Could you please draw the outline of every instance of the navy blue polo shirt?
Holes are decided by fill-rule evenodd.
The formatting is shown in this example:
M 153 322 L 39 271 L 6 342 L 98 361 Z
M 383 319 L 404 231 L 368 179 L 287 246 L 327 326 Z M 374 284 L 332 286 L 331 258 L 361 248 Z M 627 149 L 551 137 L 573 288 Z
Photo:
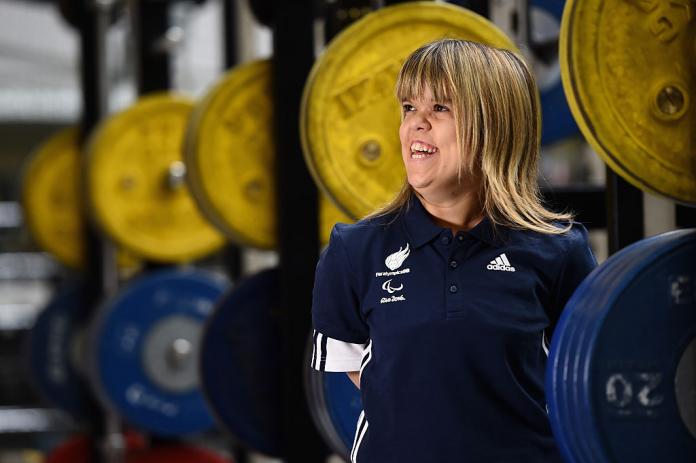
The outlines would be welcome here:
M 455 234 L 435 224 L 418 199 L 413 197 L 407 209 L 396 215 L 362 221 L 354 225 L 337 224 L 317 266 L 313 297 L 314 353 L 311 367 L 321 371 L 360 371 L 363 411 L 358 422 L 351 458 L 354 463 L 450 463 L 475 462 L 498 463 L 537 463 L 562 462 L 550 430 L 543 387 L 548 348 L 547 338 L 572 292 L 596 264 L 588 244 L 587 231 L 578 223 L 567 234 L 553 235 L 495 226 L 486 218 L 469 231 Z

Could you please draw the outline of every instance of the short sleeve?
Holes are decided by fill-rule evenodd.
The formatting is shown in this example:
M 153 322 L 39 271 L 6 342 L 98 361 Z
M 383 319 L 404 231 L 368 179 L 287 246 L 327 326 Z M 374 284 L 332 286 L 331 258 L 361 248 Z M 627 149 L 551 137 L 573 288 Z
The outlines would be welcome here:
M 561 312 L 576 289 L 585 278 L 597 265 L 596 259 L 593 254 L 589 243 L 587 230 L 580 224 L 574 224 L 571 234 L 570 242 L 562 261 L 555 283 L 552 302 L 551 325 L 551 334 L 560 316 Z
M 312 304 L 313 338 L 313 351 L 311 365 L 315 370 L 340 372 L 349 371 L 359 371 L 364 351 L 369 338 L 369 332 L 360 310 L 359 298 L 355 283 L 356 279 L 348 259 L 348 255 L 338 227 L 334 227 L 327 248 L 322 252 L 316 270 Z

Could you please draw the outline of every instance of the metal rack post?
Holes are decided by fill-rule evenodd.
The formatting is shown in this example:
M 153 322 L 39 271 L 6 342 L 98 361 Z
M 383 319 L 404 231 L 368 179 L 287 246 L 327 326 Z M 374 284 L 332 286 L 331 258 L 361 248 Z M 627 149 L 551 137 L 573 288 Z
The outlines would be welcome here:
M 107 116 L 109 91 L 107 73 L 107 60 L 106 39 L 111 15 L 115 2 L 111 0 L 84 0 L 78 7 L 81 61 L 80 73 L 83 107 L 80 125 L 81 145 L 103 117 Z M 93 312 L 103 296 L 115 288 L 117 284 L 116 264 L 113 247 L 106 243 L 90 221 L 85 222 L 85 266 L 83 274 L 86 291 L 84 301 L 87 305 L 85 313 Z M 94 396 L 90 394 L 88 398 L 91 419 L 90 428 L 92 435 L 91 461 L 100 462 L 112 459 L 102 451 L 103 447 L 98 444 L 115 441 L 107 440 L 120 426 L 118 419 L 101 407 Z M 86 197 L 83 193 L 81 208 L 87 210 Z M 86 156 L 83 156 L 82 165 L 86 164 Z
M 696 227 L 696 207 L 691 207 L 677 204 L 675 207 L 676 211 L 676 224 L 678 228 L 692 228 Z
M 607 167 L 606 172 L 606 194 L 608 246 L 610 255 L 644 237 L 644 225 L 643 192 L 624 180 Z
M 226 71 L 239 64 L 239 59 L 237 33 L 237 22 L 238 18 L 237 7 L 237 0 L 223 0 L 223 37 L 224 59 L 223 68 Z M 240 247 L 234 244 L 228 242 L 223 251 L 225 267 L 229 276 L 233 281 L 239 278 L 242 273 L 242 255 Z M 246 459 L 240 453 L 238 460 Z
M 313 16 L 313 4 L 311 0 L 303 0 L 295 2 L 274 2 L 274 16 L 275 20 L 273 30 L 273 66 L 272 85 L 274 101 L 274 126 L 276 153 L 276 174 L 281 295 L 279 311 L 282 335 L 282 364 L 283 444 L 286 463 L 324 463 L 327 452 L 311 420 L 303 386 L 303 369 L 308 368 L 304 360 L 304 352 L 311 324 L 310 312 L 314 272 L 319 250 L 317 191 L 308 171 L 302 155 L 299 132 L 299 112 L 303 88 L 314 59 Z
M 168 36 L 170 24 L 169 12 L 170 2 L 166 0 L 141 0 L 132 2 L 134 10 L 132 15 L 134 32 L 136 37 L 138 88 L 138 94 L 142 95 L 151 92 L 171 89 L 172 84 L 170 55 L 172 48 L 176 43 L 177 37 Z

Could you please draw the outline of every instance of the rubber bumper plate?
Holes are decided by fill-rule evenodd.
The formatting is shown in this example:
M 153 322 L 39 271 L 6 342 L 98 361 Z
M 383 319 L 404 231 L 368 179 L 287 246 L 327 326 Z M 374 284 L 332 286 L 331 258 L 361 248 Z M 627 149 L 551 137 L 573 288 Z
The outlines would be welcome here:
M 567 0 L 561 26 L 559 48 L 563 86 L 572 112 L 582 133 L 593 148 L 614 171 L 635 186 L 686 203 L 696 205 L 696 105 L 692 100 L 696 92 L 696 63 L 694 45 L 696 30 L 693 0 L 644 1 Z
M 85 186 L 94 222 L 117 244 L 146 259 L 164 263 L 183 263 L 192 261 L 210 254 L 223 246 L 224 238 L 200 213 L 186 185 L 186 167 L 183 161 L 183 148 L 186 125 L 194 103 L 183 96 L 166 93 L 157 93 L 142 98 L 128 108 L 102 121 L 92 133 L 88 142 Z
M 220 278 L 206 272 L 190 270 L 163 270 L 134 280 L 101 307 L 92 332 L 93 360 L 91 370 L 96 391 L 105 404 L 137 428 L 162 436 L 181 436 L 205 431 L 214 424 L 199 387 L 198 366 L 200 340 L 203 324 L 228 285 Z
M 27 337 L 25 347 L 30 380 L 40 396 L 50 404 L 65 411 L 74 419 L 80 421 L 89 416 L 88 388 L 79 369 L 83 328 L 90 310 L 83 297 L 83 287 L 79 282 L 73 281 L 60 288 L 47 306 L 41 311 Z
M 200 373 L 203 391 L 221 426 L 238 440 L 250 448 L 275 457 L 281 457 L 281 415 L 280 390 L 281 378 L 279 326 L 277 318 L 279 274 L 276 269 L 264 271 L 246 279 L 222 299 L 208 321 L 203 336 L 201 352 Z
M 277 149 L 274 143 L 273 118 L 274 111 L 271 86 L 272 68 L 270 59 L 250 62 L 233 68 L 211 89 L 203 100 L 196 105 L 187 127 L 185 158 L 187 169 L 187 182 L 200 209 L 207 218 L 232 240 L 241 245 L 270 249 L 278 246 L 277 227 L 275 158 Z M 352 219 L 340 212 L 323 194 L 319 196 L 320 237 L 322 243 L 326 243 L 335 222 L 352 222 Z
M 93 448 L 92 437 L 85 435 L 77 435 L 70 438 L 51 451 L 45 458 L 44 463 L 88 463 L 93 461 Z M 123 442 L 127 455 L 133 452 L 143 451 L 146 447 L 146 441 L 142 435 L 132 432 L 128 432 L 123 435 Z
M 553 337 L 546 377 L 546 389 L 551 425 L 562 453 L 567 461 L 577 463 L 603 463 L 668 461 L 675 463 L 696 462 L 696 229 L 666 233 L 637 243 L 615 254 L 589 275 L 576 291 L 566 306 Z
M 231 459 L 222 457 L 218 454 L 207 449 L 200 448 L 182 444 L 177 445 L 169 445 L 157 447 L 138 452 L 132 452 L 126 459 L 125 463 L 234 463 Z

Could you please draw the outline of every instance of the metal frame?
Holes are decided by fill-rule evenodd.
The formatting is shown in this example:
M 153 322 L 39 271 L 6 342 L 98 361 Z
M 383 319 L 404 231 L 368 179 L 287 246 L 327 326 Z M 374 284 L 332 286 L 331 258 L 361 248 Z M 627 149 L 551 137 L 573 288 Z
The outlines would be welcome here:
M 552 209 L 558 211 L 567 211 L 575 213 L 575 219 L 589 229 L 606 228 L 608 218 L 605 201 L 606 189 L 600 186 L 583 186 L 581 187 L 559 187 L 549 188 L 542 191 L 545 203 Z
M 108 29 L 111 13 L 115 2 L 106 0 L 101 2 L 93 1 L 78 2 L 78 17 L 80 40 L 81 62 L 80 72 L 83 106 L 82 117 L 80 123 L 81 144 L 84 144 L 86 138 L 107 113 L 108 88 L 105 63 L 106 59 L 105 37 Z M 89 220 L 85 223 L 85 266 L 83 274 L 87 290 L 85 300 L 91 307 L 93 312 L 104 294 L 116 287 L 117 283 L 115 259 L 113 248 L 105 243 L 97 229 Z M 109 458 L 102 450 L 100 444 L 107 441 L 107 437 L 121 426 L 114 415 L 103 409 L 92 394 L 88 400 L 93 411 L 88 415 L 92 418 L 89 429 L 92 435 L 91 461 L 100 462 Z M 83 172 L 85 172 L 86 156 L 82 157 Z M 87 204 L 83 204 L 83 208 L 87 209 Z M 82 196 L 86 202 L 86 194 Z
M 224 54 L 223 67 L 227 71 L 239 63 L 237 32 L 237 22 L 238 18 L 237 5 L 237 0 L 223 0 L 222 4 L 223 24 L 223 50 Z M 235 281 L 242 276 L 242 252 L 240 247 L 228 241 L 222 251 L 225 269 L 230 278 Z M 249 459 L 249 453 L 245 447 L 235 442 L 229 442 L 229 447 L 237 463 L 248 463 Z
M 313 5 L 312 0 L 299 0 L 295 2 L 274 2 L 273 59 L 274 134 L 276 151 L 276 172 L 281 298 L 279 313 L 282 335 L 282 404 L 283 451 L 286 463 L 324 463 L 328 452 L 312 422 L 304 392 L 302 368 L 309 368 L 304 362 L 304 351 L 311 324 L 310 313 L 315 267 L 319 251 L 317 189 L 308 171 L 302 155 L 299 132 L 299 112 L 303 88 L 314 60 Z
M 644 219 L 643 192 L 624 180 L 607 167 L 606 172 L 606 196 L 608 247 L 610 255 L 631 244 L 644 238 Z
M 169 15 L 171 2 L 160 0 L 141 0 L 131 2 L 132 8 L 133 28 L 136 39 L 138 94 L 141 95 L 152 92 L 167 90 L 172 87 L 171 64 L 171 48 L 173 44 L 167 40 L 167 35 L 170 25 L 170 19 Z
M 676 220 L 676 224 L 678 228 L 692 228 L 696 227 L 696 206 L 691 206 L 691 207 L 679 204 L 675 205 Z
M 224 57 L 223 66 L 224 70 L 228 70 L 240 63 L 239 59 L 237 33 L 237 23 L 238 19 L 237 0 L 223 0 L 222 4 L 223 24 L 223 47 Z M 223 260 L 227 274 L 234 281 L 241 277 L 242 273 L 242 252 L 239 246 L 228 241 L 223 249 Z M 239 448 L 237 460 L 241 463 L 245 463 L 246 457 L 243 451 Z
M 81 123 L 81 143 L 103 118 L 108 116 L 108 81 L 106 73 L 107 50 L 105 39 L 116 0 L 87 0 L 79 3 L 80 42 L 82 59 L 80 71 L 83 103 L 83 111 Z M 144 0 L 139 2 L 131 2 L 133 23 L 138 39 L 138 87 L 139 93 L 168 89 L 171 83 L 170 56 L 163 40 L 169 24 L 169 3 L 156 0 Z M 114 246 L 106 241 L 91 222 L 87 220 L 85 236 L 86 265 L 83 274 L 87 289 L 86 302 L 92 306 L 92 313 L 103 297 L 114 293 L 119 286 Z M 113 413 L 100 406 L 95 397 L 91 397 L 92 408 L 90 430 L 93 436 L 90 462 L 119 461 L 123 456 L 123 443 L 120 419 Z

